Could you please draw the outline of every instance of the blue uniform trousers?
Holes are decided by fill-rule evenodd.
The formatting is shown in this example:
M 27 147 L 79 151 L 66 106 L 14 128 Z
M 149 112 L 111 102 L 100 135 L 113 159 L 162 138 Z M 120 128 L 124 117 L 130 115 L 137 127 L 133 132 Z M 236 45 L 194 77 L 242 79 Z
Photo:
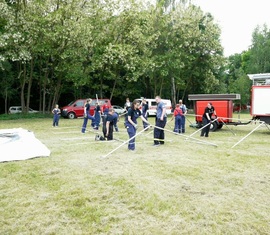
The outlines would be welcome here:
M 146 112 L 141 114 L 143 115 L 142 116 L 147 120 L 148 120 L 148 113 Z M 148 125 L 147 123 L 143 121 L 143 127 L 144 129 L 149 126 Z M 148 129 L 147 128 L 147 130 L 148 130 Z
M 156 145 L 160 144 L 164 144 L 164 139 L 165 137 L 164 130 L 158 128 L 154 128 L 154 144 Z M 162 128 L 164 128 L 165 127 L 167 118 L 165 116 L 162 122 L 159 118 L 156 118 L 156 126 Z
M 95 112 L 95 113 L 94 117 L 95 121 L 94 123 L 93 121 L 95 129 L 98 130 L 100 124 L 101 116 L 100 118 L 100 113 L 99 112 Z
M 177 115 L 175 118 L 175 123 L 174 132 L 179 133 L 181 133 L 182 117 L 179 115 Z
M 186 117 L 184 115 L 180 117 L 183 119 L 181 119 L 180 132 L 181 133 L 185 133 L 185 123 L 186 119 L 185 121 Z
M 85 133 L 88 121 L 88 119 L 90 119 L 94 122 L 95 122 L 95 118 L 88 113 L 86 118 L 85 116 L 84 119 L 84 123 L 83 121 L 82 131 L 80 132 Z
M 128 123 L 127 122 L 126 126 L 129 137 L 130 138 L 134 137 L 136 134 L 136 129 L 132 124 Z M 135 150 L 135 138 L 133 138 L 133 139 L 129 141 L 128 148 L 130 150 Z
M 54 114 L 53 119 L 53 126 L 58 126 L 59 121 L 59 117 L 60 118 L 58 114 Z
M 201 131 L 201 136 L 203 136 L 208 137 L 210 129 L 210 125 L 207 126 L 206 125 L 210 123 L 210 120 L 206 119 L 208 118 L 203 117 L 202 122 L 203 120 L 203 126 L 205 126 L 207 127 L 204 127 Z

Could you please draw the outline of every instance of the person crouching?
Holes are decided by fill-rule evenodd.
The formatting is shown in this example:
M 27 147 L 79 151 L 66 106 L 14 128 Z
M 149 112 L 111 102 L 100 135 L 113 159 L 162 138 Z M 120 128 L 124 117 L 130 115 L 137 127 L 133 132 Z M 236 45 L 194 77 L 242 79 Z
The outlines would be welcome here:
M 112 108 L 110 108 L 108 112 L 108 113 L 104 119 L 103 126 L 103 134 L 105 139 L 109 140 L 113 140 L 113 135 L 114 119 L 115 117 L 114 116 L 115 110 Z

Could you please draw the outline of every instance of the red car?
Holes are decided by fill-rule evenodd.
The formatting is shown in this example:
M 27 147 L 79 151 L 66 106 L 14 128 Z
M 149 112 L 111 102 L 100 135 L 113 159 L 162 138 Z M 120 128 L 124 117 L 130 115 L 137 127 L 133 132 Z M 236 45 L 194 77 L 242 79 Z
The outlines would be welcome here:
M 61 111 L 61 115 L 64 117 L 71 119 L 73 119 L 79 117 L 83 117 L 84 115 L 84 106 L 86 102 L 86 99 L 79 99 L 77 100 L 72 102 L 66 106 L 63 107 Z M 90 108 L 90 115 L 94 115 L 94 109 L 97 101 L 96 99 L 92 99 L 91 105 Z M 110 109 L 111 107 L 111 103 L 109 99 L 98 99 L 98 101 L 101 107 L 106 101 L 108 105 Z

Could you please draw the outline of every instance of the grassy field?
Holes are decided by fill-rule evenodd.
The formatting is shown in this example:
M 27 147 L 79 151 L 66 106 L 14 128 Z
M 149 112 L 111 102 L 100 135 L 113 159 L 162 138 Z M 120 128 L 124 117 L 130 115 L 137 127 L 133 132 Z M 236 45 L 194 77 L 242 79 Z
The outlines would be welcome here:
M 82 119 L 69 120 L 60 118 L 60 127 L 52 128 L 52 118 L 37 119 L 4 120 L 0 121 L 0 129 L 21 127 L 32 131 L 51 151 L 51 156 L 46 158 L 36 158 L 31 160 L 0 163 L 0 234 L 142 234 L 270 234 L 270 132 L 264 125 L 234 148 L 231 147 L 256 127 L 255 123 L 243 126 L 225 126 L 219 131 L 210 134 L 210 138 L 200 138 L 198 133 L 192 136 L 198 140 L 183 137 L 167 132 L 165 146 L 153 147 L 153 134 L 150 129 L 136 138 L 136 152 L 129 152 L 126 145 L 107 157 L 102 158 L 129 138 L 120 120 L 120 132 L 113 134 L 118 140 L 107 142 L 94 140 L 95 135 L 92 131 L 85 134 L 80 134 Z M 189 127 L 187 122 L 187 136 L 197 130 Z M 172 131 L 173 124 L 169 123 L 166 128 Z M 245 115 L 241 118 L 249 119 L 250 115 Z M 190 121 L 194 122 L 194 118 L 188 117 Z M 202 140 L 207 144 L 197 143 Z M 149 122 L 154 123 L 153 119 Z

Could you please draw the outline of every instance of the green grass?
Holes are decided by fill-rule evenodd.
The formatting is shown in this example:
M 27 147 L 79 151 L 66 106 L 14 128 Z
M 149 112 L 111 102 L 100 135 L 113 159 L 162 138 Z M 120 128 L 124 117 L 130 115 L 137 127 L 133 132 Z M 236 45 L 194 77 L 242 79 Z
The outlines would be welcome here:
M 228 126 L 235 134 L 225 127 L 214 133 L 210 133 L 210 137 L 201 139 L 198 133 L 192 137 L 218 145 L 218 147 L 197 143 L 166 131 L 166 145 L 156 148 L 151 146 L 153 142 L 153 133 L 145 132 L 136 138 L 136 153 L 129 152 L 126 144 L 106 158 L 101 158 L 120 145 L 122 141 L 103 142 L 94 140 L 95 133 L 89 131 L 84 135 L 80 133 L 82 119 L 69 120 L 60 118 L 60 128 L 52 128 L 52 119 L 44 118 L 29 119 L 1 120 L 0 129 L 21 127 L 32 131 L 51 151 L 51 156 L 47 158 L 36 158 L 31 160 L 0 163 L 0 234 L 269 234 L 270 228 L 269 200 L 270 196 L 270 148 L 269 143 L 270 131 L 263 126 L 234 148 L 232 146 L 256 127 L 254 123 L 244 126 Z M 120 120 L 120 132 L 113 135 L 120 140 L 127 140 L 128 136 Z M 197 130 L 190 128 L 187 121 L 187 135 Z M 249 114 L 243 114 L 244 119 L 250 119 Z M 195 121 L 190 116 L 189 121 Z
M 43 118 L 47 118 L 51 117 L 51 114 L 49 113 L 44 113 L 46 114 L 40 113 L 31 113 L 25 114 L 21 113 L 18 113 L 14 114 L 1 114 L 0 116 L 0 120 L 9 120 L 26 119 L 32 119 Z

